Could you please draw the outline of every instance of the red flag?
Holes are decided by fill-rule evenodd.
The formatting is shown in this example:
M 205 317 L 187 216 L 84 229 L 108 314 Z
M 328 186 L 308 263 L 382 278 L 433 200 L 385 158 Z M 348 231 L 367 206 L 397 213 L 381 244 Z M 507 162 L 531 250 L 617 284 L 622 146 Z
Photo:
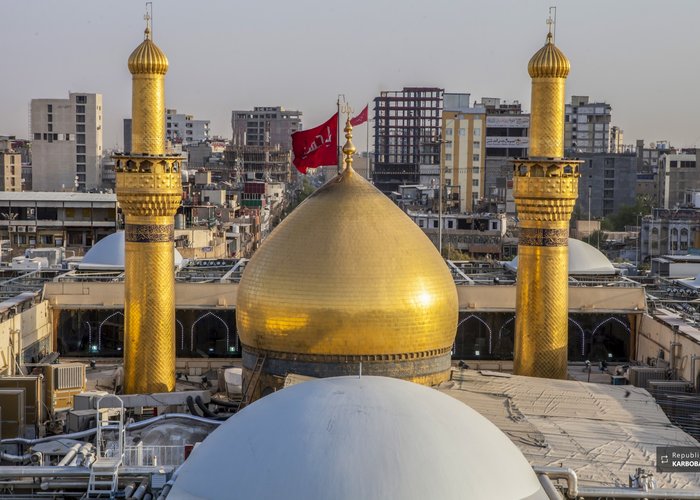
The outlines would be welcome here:
M 325 123 L 312 129 L 296 132 L 292 136 L 292 145 L 294 156 L 293 163 L 298 170 L 305 175 L 307 168 L 315 168 L 321 166 L 336 165 L 338 162 L 337 139 L 337 128 L 338 114 L 336 113 Z
M 350 122 L 353 127 L 364 123 L 367 122 L 368 118 L 368 105 L 366 105 L 364 109 L 356 116 L 352 118 Z

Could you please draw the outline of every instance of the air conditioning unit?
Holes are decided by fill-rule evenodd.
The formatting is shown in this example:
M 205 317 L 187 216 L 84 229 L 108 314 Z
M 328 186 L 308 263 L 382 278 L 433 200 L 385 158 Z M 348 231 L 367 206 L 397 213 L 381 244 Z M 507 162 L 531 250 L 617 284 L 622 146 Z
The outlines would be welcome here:
M 38 369 L 43 373 L 45 379 L 46 401 L 49 408 L 54 412 L 69 410 L 73 407 L 73 399 L 75 395 L 85 391 L 86 387 L 86 365 L 79 363 L 61 363 L 55 364 L 38 365 Z
M 25 425 L 25 410 L 26 406 L 25 399 L 25 388 L 5 388 L 0 390 L 0 405 L 2 412 L 0 420 L 0 437 L 5 438 L 9 438 L 24 437 Z
M 32 226 L 27 226 L 27 232 L 36 233 L 36 226 Z
M 96 426 L 96 410 L 70 410 L 67 415 L 66 424 L 66 430 L 70 433 L 88 430 Z
M 10 225 L 9 227 L 8 225 L 8 232 L 16 232 L 16 226 L 14 226 Z
M 653 380 L 648 380 L 648 389 L 652 396 L 656 397 L 662 394 L 675 393 L 687 393 L 692 391 L 692 384 L 686 381 Z
M 31 375 L 27 376 L 6 376 L 0 377 L 0 389 L 13 388 L 25 389 L 25 410 L 26 424 L 32 426 L 36 426 L 42 423 L 46 418 L 46 414 L 44 402 L 45 391 L 44 390 L 44 380 L 42 375 Z
M 22 233 L 26 232 L 26 226 L 16 226 L 16 231 Z
M 649 367 L 631 367 L 629 371 L 629 376 L 630 384 L 647 390 L 649 381 L 654 380 L 666 380 L 667 368 Z

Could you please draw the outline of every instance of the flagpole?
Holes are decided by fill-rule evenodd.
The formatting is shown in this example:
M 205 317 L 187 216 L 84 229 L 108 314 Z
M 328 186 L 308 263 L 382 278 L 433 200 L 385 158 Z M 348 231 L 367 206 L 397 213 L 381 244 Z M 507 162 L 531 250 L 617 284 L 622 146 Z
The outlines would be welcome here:
M 338 133 L 336 135 L 336 142 L 337 164 L 337 173 L 340 174 L 341 170 L 341 157 L 340 134 L 339 135 L 340 127 L 340 98 L 342 94 L 338 94 L 337 103 L 337 129 Z
M 369 126 L 370 122 L 369 115 L 369 110 L 368 113 L 368 117 L 366 125 L 366 150 L 367 168 L 368 166 L 367 174 L 367 178 L 370 182 L 372 178 L 371 166 L 371 162 L 369 152 Z M 367 102 L 367 110 L 369 104 Z

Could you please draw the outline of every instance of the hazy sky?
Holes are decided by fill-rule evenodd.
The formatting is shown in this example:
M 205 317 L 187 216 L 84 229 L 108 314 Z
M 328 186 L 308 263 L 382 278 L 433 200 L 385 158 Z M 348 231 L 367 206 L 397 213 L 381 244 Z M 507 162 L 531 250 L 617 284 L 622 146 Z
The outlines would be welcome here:
M 397 90 L 405 86 L 439 86 L 450 92 L 470 92 L 473 99 L 485 96 L 520 100 L 529 111 L 528 59 L 545 41 L 548 6 L 558 5 L 557 44 L 571 60 L 572 70 L 567 82 L 567 95 L 587 95 L 613 105 L 613 123 L 624 129 L 625 142 L 667 140 L 677 147 L 700 145 L 700 33 L 696 27 L 700 14 L 699 0 L 357 0 L 349 3 L 330 0 L 154 0 L 154 39 L 171 61 L 166 81 L 166 106 L 211 121 L 213 133 L 230 137 L 230 110 L 269 105 L 302 110 L 305 128 L 317 125 L 333 113 L 338 93 L 343 93 L 358 111 L 382 90 Z M 131 82 L 125 61 L 143 37 L 145 2 L 132 0 L 25 0 L 9 2 L 1 1 L 3 64 L 0 81 L 0 133 L 28 137 L 28 105 L 32 98 L 66 98 L 69 91 L 103 93 L 104 104 L 104 143 L 107 148 L 123 144 L 121 120 L 130 114 Z M 357 144 L 364 146 L 364 130 L 360 130 Z

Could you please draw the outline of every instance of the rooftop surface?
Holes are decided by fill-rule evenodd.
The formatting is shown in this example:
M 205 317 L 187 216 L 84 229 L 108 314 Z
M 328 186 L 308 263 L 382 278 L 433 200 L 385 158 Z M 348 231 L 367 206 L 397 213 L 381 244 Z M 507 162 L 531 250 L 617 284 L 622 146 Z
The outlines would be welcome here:
M 561 466 L 574 468 L 582 486 L 628 486 L 629 477 L 638 467 L 653 473 L 658 487 L 696 489 L 699 475 L 690 473 L 677 473 L 671 474 L 655 472 L 656 448 L 662 446 L 700 446 L 697 441 L 677 427 L 673 426 L 662 410 L 646 390 L 630 386 L 614 386 L 567 380 L 553 380 L 516 376 L 510 374 L 470 370 L 462 370 L 453 372 L 453 380 L 442 385 L 439 390 L 465 403 L 484 416 L 510 437 L 533 466 Z

